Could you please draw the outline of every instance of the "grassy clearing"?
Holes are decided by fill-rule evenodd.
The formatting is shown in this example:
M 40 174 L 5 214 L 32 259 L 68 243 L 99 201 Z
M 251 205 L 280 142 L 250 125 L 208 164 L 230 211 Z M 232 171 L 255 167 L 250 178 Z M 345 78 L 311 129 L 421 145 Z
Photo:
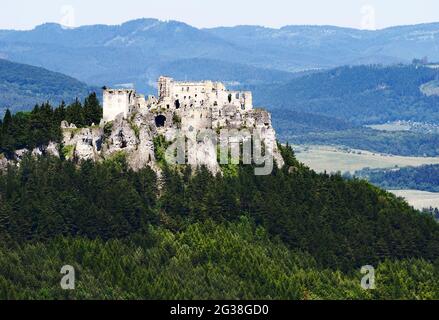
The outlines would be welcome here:
M 398 196 L 403 198 L 411 205 L 417 209 L 421 210 L 424 208 L 428 208 L 432 207 L 435 208 L 439 208 L 439 193 L 434 193 L 416 190 L 391 190 L 391 192 Z
M 366 127 L 376 130 L 383 131 L 395 132 L 402 131 L 410 131 L 411 127 L 410 125 L 401 123 L 387 123 L 385 124 L 367 125 Z
M 384 154 L 374 153 L 368 151 L 329 146 L 302 145 L 298 146 L 294 146 L 297 158 L 306 165 L 318 172 L 328 171 L 329 172 L 348 172 L 353 173 L 364 168 L 387 168 L 413 166 L 419 166 L 427 164 L 439 164 L 439 157 L 413 157 L 397 156 Z

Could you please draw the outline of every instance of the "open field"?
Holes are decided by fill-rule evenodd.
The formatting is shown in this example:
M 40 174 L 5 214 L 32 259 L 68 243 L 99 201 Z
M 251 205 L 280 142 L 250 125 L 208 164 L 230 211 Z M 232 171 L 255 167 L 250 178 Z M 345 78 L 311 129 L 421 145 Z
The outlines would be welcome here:
M 332 146 L 301 145 L 299 146 L 293 146 L 297 157 L 301 161 L 311 168 L 318 172 L 348 172 L 353 173 L 364 168 L 392 168 L 396 166 L 400 167 L 411 166 L 419 166 L 429 164 L 439 164 L 439 157 L 409 157 L 380 154 L 362 150 L 358 150 Z
M 420 209 L 432 207 L 435 208 L 439 208 L 439 193 L 434 193 L 416 190 L 388 190 L 401 198 L 402 197 L 411 205 L 417 209 L 422 210 Z
M 401 131 L 410 131 L 411 127 L 411 126 L 407 124 L 391 123 L 387 123 L 385 124 L 369 125 L 365 126 L 375 130 L 384 131 L 396 132 Z

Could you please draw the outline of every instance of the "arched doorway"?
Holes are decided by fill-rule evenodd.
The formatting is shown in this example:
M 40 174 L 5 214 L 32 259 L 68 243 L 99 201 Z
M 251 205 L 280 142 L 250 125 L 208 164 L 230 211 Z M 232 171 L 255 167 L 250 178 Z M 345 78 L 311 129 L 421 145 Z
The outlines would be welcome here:
M 157 127 L 163 127 L 165 126 L 166 118 L 164 115 L 158 115 L 155 119 L 155 123 Z
M 180 102 L 178 98 L 176 101 L 175 99 L 175 108 L 178 109 L 180 108 Z

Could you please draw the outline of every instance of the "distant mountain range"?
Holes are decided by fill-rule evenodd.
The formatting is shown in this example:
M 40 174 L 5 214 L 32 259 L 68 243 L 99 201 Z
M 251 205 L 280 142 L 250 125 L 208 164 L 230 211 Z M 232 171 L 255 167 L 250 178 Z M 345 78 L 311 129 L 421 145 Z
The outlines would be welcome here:
M 439 69 L 425 66 L 411 64 L 409 65 L 378 66 L 344 66 L 303 76 L 280 85 L 271 85 L 250 87 L 255 93 L 254 99 L 256 104 L 270 107 L 275 112 L 283 114 L 287 111 L 304 112 L 335 118 L 358 125 L 383 123 L 401 120 L 408 120 L 432 123 L 439 123 Z
M 412 156 L 439 156 L 439 137 L 438 133 L 413 130 L 397 131 L 375 130 L 364 126 L 370 124 L 380 124 L 402 120 L 419 122 L 427 127 L 439 124 L 439 69 L 432 65 L 426 66 L 412 64 L 410 65 L 376 66 L 344 66 L 303 76 L 283 84 L 248 87 L 254 92 L 254 101 L 256 105 L 267 106 L 272 113 L 274 125 L 281 140 L 302 144 L 339 145 L 376 152 Z
M 81 98 L 85 97 L 89 92 L 97 90 L 97 88 L 93 88 L 71 77 L 55 72 L 49 71 L 43 68 L 11 62 L 6 60 L 0 59 L 0 117 L 7 107 L 13 111 L 29 110 L 36 104 L 48 101 L 56 105 L 63 100 L 67 103 L 75 99 L 76 97 Z
M 209 79 L 223 81 L 230 87 L 251 89 L 254 93 L 254 105 L 267 107 L 273 114 L 274 124 L 282 140 L 297 140 L 312 143 L 328 143 L 327 139 L 350 145 L 352 140 L 368 141 L 364 148 L 371 149 L 381 141 L 388 146 L 388 137 L 363 125 L 399 120 L 439 123 L 439 69 L 411 63 L 413 59 L 428 56 L 430 61 L 439 61 L 439 23 L 397 27 L 374 31 L 367 31 L 327 26 L 292 26 L 276 29 L 253 26 L 241 26 L 226 28 L 198 29 L 183 23 L 174 21 L 165 22 L 153 19 L 139 19 L 115 26 L 98 25 L 75 28 L 65 28 L 57 24 L 45 24 L 28 31 L 0 30 L 0 57 L 14 62 L 0 61 L 0 108 L 11 107 L 14 111 L 29 109 L 37 102 L 74 99 L 102 86 L 134 86 L 142 93 L 156 93 L 155 82 L 163 74 L 179 79 Z M 404 154 L 419 153 L 416 149 L 418 138 L 399 133 L 404 139 L 414 141 Z M 429 137 L 425 149 L 437 142 Z M 31 64 L 45 69 L 15 63 Z M 373 136 L 374 141 L 365 139 Z
M 38 66 L 67 74 L 92 85 L 134 84 L 141 91 L 148 93 L 156 90 L 151 86 L 160 74 L 166 74 L 178 78 L 211 79 L 250 85 L 287 81 L 291 72 L 335 67 L 339 65 L 408 62 L 415 58 L 427 56 L 432 60 L 439 60 L 439 23 L 397 27 L 374 31 L 366 31 L 328 26 L 290 26 L 274 29 L 257 26 L 240 26 L 227 28 L 199 29 L 177 21 L 164 22 L 154 19 L 139 19 L 115 26 L 97 25 L 74 28 L 64 28 L 57 24 L 45 24 L 28 31 L 0 30 L 0 57 L 14 61 Z

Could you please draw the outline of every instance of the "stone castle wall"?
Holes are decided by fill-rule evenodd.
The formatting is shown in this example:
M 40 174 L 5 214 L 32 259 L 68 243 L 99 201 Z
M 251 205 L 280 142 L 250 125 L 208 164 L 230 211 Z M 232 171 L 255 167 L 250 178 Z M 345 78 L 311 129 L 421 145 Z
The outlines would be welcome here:
M 158 84 L 158 97 L 150 96 L 146 98 L 142 95 L 137 94 L 134 89 L 105 89 L 104 94 L 104 115 L 102 123 L 98 129 L 88 129 L 72 130 L 65 124 L 63 145 L 73 148 L 72 153 L 73 160 L 92 160 L 97 161 L 110 157 L 114 154 L 121 151 L 127 154 L 130 166 L 134 169 L 139 169 L 147 165 L 158 169 L 155 157 L 154 138 L 160 135 L 164 136 L 169 143 L 174 143 L 179 131 L 187 137 L 187 148 L 194 151 L 188 159 L 188 163 L 195 166 L 206 165 L 212 173 L 219 172 L 220 167 L 217 161 L 217 147 L 210 142 L 206 145 L 192 138 L 199 132 L 205 130 L 218 133 L 221 129 L 242 130 L 251 134 L 256 130 L 262 135 L 262 139 L 269 145 L 273 146 L 268 151 L 272 154 L 278 165 L 283 166 L 283 161 L 277 149 L 275 132 L 271 123 L 271 116 L 267 111 L 260 109 L 253 109 L 251 92 L 228 91 L 222 83 L 209 81 L 189 82 L 178 82 L 166 77 L 160 77 Z M 111 134 L 105 133 L 104 128 L 111 124 Z
M 61 127 L 63 133 L 62 156 L 76 162 L 88 160 L 97 161 L 108 159 L 121 152 L 127 156 L 128 163 L 134 171 L 149 166 L 160 176 L 161 172 L 160 166 L 156 158 L 157 152 L 154 140 L 162 135 L 171 146 L 184 136 L 187 164 L 194 166 L 204 165 L 214 174 L 221 171 L 221 167 L 217 160 L 219 147 L 228 138 L 231 150 L 233 145 L 238 146 L 250 137 L 258 136 L 264 144 L 265 153 L 271 155 L 279 167 L 285 165 L 276 144 L 276 135 L 272 126 L 270 113 L 261 109 L 253 109 L 251 92 L 242 92 L 228 91 L 222 83 L 209 81 L 195 82 L 177 82 L 170 78 L 160 77 L 158 87 L 159 97 L 150 96 L 146 98 L 132 89 L 105 89 L 103 95 L 103 118 L 99 126 L 80 128 L 63 120 Z M 60 156 L 58 144 L 50 143 L 49 145 L 31 150 L 22 149 L 15 152 L 14 159 L 10 160 L 0 156 L 0 169 L 4 169 L 11 162 L 19 162 L 25 154 L 30 152 L 36 155 L 48 154 Z M 213 135 L 214 139 L 200 139 L 200 135 Z M 228 133 L 226 138 L 221 134 L 225 131 Z
M 129 113 L 129 108 L 137 103 L 138 103 L 135 91 L 131 89 L 108 89 L 104 90 L 103 97 L 103 103 L 104 107 L 103 118 L 106 122 L 114 120 L 118 114 L 123 114 L 126 118 Z

